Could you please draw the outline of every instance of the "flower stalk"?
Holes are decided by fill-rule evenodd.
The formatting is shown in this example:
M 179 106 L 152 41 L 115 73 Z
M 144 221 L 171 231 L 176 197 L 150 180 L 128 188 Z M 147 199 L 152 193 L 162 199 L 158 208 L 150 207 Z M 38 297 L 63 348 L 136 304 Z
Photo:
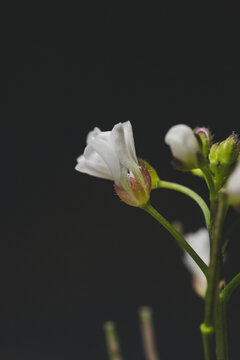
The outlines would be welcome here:
M 191 257 L 192 257 L 207 278 L 208 271 L 208 267 L 194 250 L 188 243 L 184 238 L 167 220 L 149 203 L 148 203 L 141 207 L 141 208 L 151 215 L 174 237 L 181 248 L 187 252 L 188 252 Z
M 147 360 L 160 360 L 157 351 L 154 332 L 152 316 L 152 309 L 148 307 L 140 307 L 139 312 L 140 322 L 143 346 L 146 359 Z
M 109 356 L 109 360 L 123 360 L 121 353 L 120 345 L 114 322 L 109 321 L 104 324 L 104 326 L 105 334 L 108 352 Z
M 209 228 L 210 226 L 210 212 L 208 207 L 205 201 L 197 193 L 185 186 L 172 182 L 165 181 L 159 180 L 158 184 L 158 188 L 163 188 L 180 192 L 188 196 L 194 200 L 200 207 L 203 213 L 205 219 L 206 227 Z

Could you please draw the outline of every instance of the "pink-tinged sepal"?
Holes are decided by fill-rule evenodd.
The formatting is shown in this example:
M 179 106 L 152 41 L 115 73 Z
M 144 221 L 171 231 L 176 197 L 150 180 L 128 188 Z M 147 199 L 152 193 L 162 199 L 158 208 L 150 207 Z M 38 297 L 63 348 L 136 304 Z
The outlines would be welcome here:
M 151 177 L 149 171 L 145 168 L 147 167 L 141 166 L 140 165 L 140 170 L 143 176 L 148 194 L 150 195 L 151 189 Z
M 151 189 L 151 177 L 148 171 L 145 167 L 141 166 L 139 168 L 139 180 L 138 180 L 133 176 L 129 175 L 128 180 L 128 185 L 123 188 L 119 186 L 115 183 L 114 188 L 117 194 L 122 201 L 131 206 L 138 207 L 140 207 L 144 205 L 149 201 Z
M 127 191 L 120 187 L 116 184 L 114 184 L 114 188 L 116 193 L 122 201 L 131 206 L 133 206 L 138 207 L 138 203 Z
M 150 180 L 146 179 L 146 183 L 150 184 L 148 185 L 150 186 L 151 184 L 151 189 L 157 189 L 159 185 L 160 181 L 159 177 L 156 171 L 147 161 L 140 158 L 138 158 L 139 165 L 143 168 L 143 171 L 147 170 L 147 176 L 150 175 Z

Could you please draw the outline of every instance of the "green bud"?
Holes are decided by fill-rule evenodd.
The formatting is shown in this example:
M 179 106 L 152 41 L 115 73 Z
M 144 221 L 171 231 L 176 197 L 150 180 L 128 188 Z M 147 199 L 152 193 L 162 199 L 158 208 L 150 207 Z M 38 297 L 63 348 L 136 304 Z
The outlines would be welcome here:
M 210 164 L 210 168 L 215 178 L 215 182 L 218 189 L 219 189 L 224 185 L 232 170 L 238 158 L 240 151 L 240 143 L 237 135 L 234 133 L 225 140 L 221 142 L 213 144 L 210 150 L 209 157 Z

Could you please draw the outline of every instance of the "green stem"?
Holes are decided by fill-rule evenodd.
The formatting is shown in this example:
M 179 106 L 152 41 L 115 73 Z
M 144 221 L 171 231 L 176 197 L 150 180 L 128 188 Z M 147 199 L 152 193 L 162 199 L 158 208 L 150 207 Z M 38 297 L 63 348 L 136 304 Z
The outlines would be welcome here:
M 208 326 L 204 324 L 206 323 L 202 323 L 200 327 L 200 328 L 202 335 L 203 344 L 204 352 L 204 356 L 205 360 L 212 360 L 214 357 L 214 341 L 213 343 L 214 330 L 213 326 Z
M 157 220 L 176 240 L 182 249 L 183 249 L 188 252 L 188 253 L 193 259 L 197 264 L 207 278 L 208 271 L 208 267 L 207 266 L 199 256 L 187 242 L 181 234 L 163 217 L 158 211 L 154 209 L 150 203 L 148 203 L 141 207 L 141 208 L 147 212 Z
M 240 286 L 240 273 L 238 273 L 226 286 L 221 292 L 219 296 L 219 298 L 227 304 L 234 290 L 239 286 Z
M 216 305 L 216 318 L 215 322 L 216 332 L 216 347 L 217 359 L 220 360 L 229 360 L 228 338 L 227 329 L 227 304 L 219 295 Z
M 187 187 L 176 183 L 165 181 L 163 181 L 159 180 L 158 184 L 158 188 L 164 188 L 177 191 L 183 193 L 193 199 L 200 207 L 204 215 L 207 228 L 209 228 L 210 224 L 210 212 L 208 207 L 204 200 L 195 192 Z
M 116 330 L 115 325 L 113 322 L 109 321 L 104 324 L 104 328 L 107 346 L 109 356 L 109 360 L 123 360 L 121 353 L 120 345 L 119 342 Z
M 219 337 L 217 343 L 217 352 L 218 360 L 229 360 L 228 336 L 227 331 L 227 308 L 228 302 L 234 290 L 239 286 L 240 286 L 240 273 L 234 277 L 220 293 L 218 299 L 217 308 L 218 306 L 218 315 L 217 319 L 218 321 L 216 325 L 218 328 Z
M 223 201 L 219 201 L 217 208 L 216 216 L 213 222 L 213 226 L 211 234 L 211 243 L 212 247 L 211 250 L 210 263 L 208 283 L 208 288 L 206 296 L 205 320 L 205 325 L 213 325 L 213 317 L 214 299 L 217 286 L 218 266 L 218 261 L 221 256 L 220 249 L 221 242 L 221 238 L 223 223 L 223 218 L 225 211 L 225 207 Z
M 214 330 L 216 330 L 215 325 L 214 313 L 216 304 L 217 294 L 220 277 L 222 257 L 221 256 L 221 249 L 222 231 L 224 220 L 226 213 L 226 208 L 225 203 L 223 198 L 220 193 L 219 201 L 216 204 L 212 199 L 212 203 L 214 202 L 214 208 L 213 219 L 211 225 L 211 229 L 210 233 L 211 239 L 211 245 L 210 264 L 208 274 L 208 287 L 205 299 L 205 309 L 204 322 L 202 325 L 203 328 L 208 329 L 208 335 L 202 331 L 203 342 L 205 351 L 205 356 L 206 360 L 210 360 L 215 359 L 214 346 Z

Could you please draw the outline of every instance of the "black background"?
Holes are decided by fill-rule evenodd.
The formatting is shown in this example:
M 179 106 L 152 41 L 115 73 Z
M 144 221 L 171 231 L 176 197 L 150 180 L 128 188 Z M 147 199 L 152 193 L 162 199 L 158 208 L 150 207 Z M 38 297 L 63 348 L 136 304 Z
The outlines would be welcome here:
M 0 355 L 2 359 L 58 359 L 105 360 L 107 356 L 102 326 L 105 320 L 114 320 L 117 324 L 125 360 L 143 360 L 137 312 L 140 305 L 149 305 L 153 307 L 158 346 L 162 359 L 203 359 L 199 326 L 203 317 L 203 302 L 191 289 L 191 279 L 181 260 L 182 253 L 172 238 L 152 219 L 141 211 L 121 203 L 114 193 L 112 183 L 78 173 L 74 169 L 76 159 L 84 150 L 86 134 L 95 126 L 109 131 L 116 122 L 131 120 L 134 131 L 137 154 L 151 163 L 157 170 L 162 179 L 179 182 L 190 186 L 207 199 L 207 191 L 200 179 L 174 170 L 171 165 L 171 155 L 163 137 L 171 125 L 185 123 L 192 127 L 199 125 L 209 126 L 215 135 L 215 141 L 223 139 L 234 130 L 240 131 L 239 112 L 239 34 L 238 30 L 239 12 L 230 4 L 212 6 L 208 3 L 162 2 L 85 2 L 61 2 L 44 2 L 19 3 L 0 13 L 6 22 L 1 35 L 1 82 L 2 142 L 2 188 L 1 203 L 3 207 L 1 237 Z M 152 193 L 152 202 L 170 221 L 179 220 L 185 224 L 185 231 L 194 231 L 203 225 L 203 217 L 197 205 L 182 195 L 163 190 Z M 239 358 L 240 292 L 236 291 L 232 299 L 229 313 L 230 341 L 232 360 Z M 239 270 L 239 240 L 236 236 L 230 244 L 225 272 L 228 280 Z

